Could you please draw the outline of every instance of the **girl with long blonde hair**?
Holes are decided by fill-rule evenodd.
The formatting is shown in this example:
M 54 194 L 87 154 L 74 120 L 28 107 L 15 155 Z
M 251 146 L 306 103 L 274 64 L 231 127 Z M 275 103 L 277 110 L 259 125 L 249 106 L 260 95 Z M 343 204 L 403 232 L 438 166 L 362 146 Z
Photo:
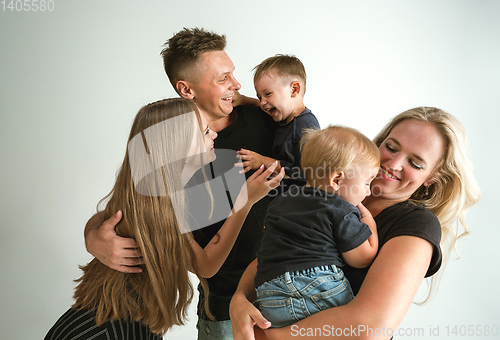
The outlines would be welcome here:
M 193 288 L 190 282 L 188 270 L 197 275 L 206 292 L 209 292 L 203 277 L 210 277 L 216 273 L 229 253 L 252 205 L 280 183 L 283 173 L 269 180 L 275 165 L 266 170 L 262 168 L 245 182 L 225 223 L 209 244 L 203 249 L 193 240 L 188 223 L 188 203 L 183 188 L 195 172 L 214 159 L 213 142 L 217 134 L 210 130 L 206 120 L 193 103 L 188 100 L 179 98 L 162 100 L 147 105 L 140 109 L 134 120 L 128 141 L 128 148 L 112 191 L 99 203 L 106 204 L 104 210 L 98 214 L 103 220 L 112 217 L 117 210 L 121 220 L 116 226 L 116 233 L 122 237 L 133 238 L 142 251 L 142 273 L 125 273 L 109 268 L 96 259 L 82 267 L 83 274 L 77 281 L 74 297 L 76 302 L 57 322 L 47 334 L 46 339 L 90 339 L 105 333 L 109 339 L 161 338 L 173 325 L 183 325 L 187 315 L 187 308 L 193 297 Z M 210 314 L 206 303 L 206 312 Z

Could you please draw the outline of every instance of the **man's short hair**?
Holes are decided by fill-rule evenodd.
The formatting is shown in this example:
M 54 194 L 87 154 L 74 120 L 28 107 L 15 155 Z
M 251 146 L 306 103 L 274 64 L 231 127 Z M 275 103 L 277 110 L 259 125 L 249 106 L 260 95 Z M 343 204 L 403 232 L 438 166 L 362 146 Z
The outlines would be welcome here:
M 306 81 L 306 72 L 304 66 L 300 60 L 296 57 L 292 55 L 277 54 L 275 56 L 267 58 L 254 68 L 254 83 L 260 79 L 263 76 L 272 72 L 279 76 L 284 78 L 291 77 L 298 78 L 302 83 L 305 93 Z
M 187 80 L 197 82 L 197 71 L 196 67 L 202 53 L 212 51 L 222 51 L 226 46 L 226 39 L 225 35 L 221 35 L 198 28 L 191 29 L 185 28 L 177 33 L 164 44 L 163 49 L 160 54 L 162 54 L 165 71 L 172 85 L 177 92 L 176 83 L 180 80 Z

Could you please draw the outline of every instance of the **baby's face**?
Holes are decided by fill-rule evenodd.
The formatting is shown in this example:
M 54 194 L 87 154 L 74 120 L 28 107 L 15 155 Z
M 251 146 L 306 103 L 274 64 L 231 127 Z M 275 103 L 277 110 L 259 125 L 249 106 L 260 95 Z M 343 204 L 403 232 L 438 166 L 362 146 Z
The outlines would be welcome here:
M 283 121 L 288 122 L 287 120 L 291 115 L 293 111 L 292 89 L 285 79 L 271 72 L 260 77 L 254 84 L 257 96 L 260 101 L 260 107 L 274 119 L 274 121 L 279 122 Z
M 372 181 L 378 173 L 379 167 L 369 166 L 359 166 L 344 170 L 344 177 L 341 179 L 337 193 L 342 198 L 355 206 L 359 205 L 365 198 L 371 194 L 370 185 Z

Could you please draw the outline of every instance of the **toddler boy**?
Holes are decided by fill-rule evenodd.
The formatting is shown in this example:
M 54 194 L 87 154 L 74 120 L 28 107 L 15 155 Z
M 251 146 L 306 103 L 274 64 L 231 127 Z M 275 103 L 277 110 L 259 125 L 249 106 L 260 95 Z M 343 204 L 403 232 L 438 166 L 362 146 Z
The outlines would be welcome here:
M 288 186 L 291 182 L 301 185 L 305 185 L 305 176 L 301 168 L 301 162 L 300 143 L 304 130 L 311 128 L 316 129 L 320 128 L 318 121 L 309 109 L 305 107 L 303 100 L 306 87 L 306 73 L 303 64 L 297 57 L 288 55 L 276 55 L 265 60 L 255 67 L 254 84 L 261 109 L 270 115 L 278 124 L 272 148 L 272 158 L 263 156 L 250 150 L 241 149 L 238 153 L 245 171 L 259 168 L 261 164 L 268 166 L 277 160 L 279 161 L 277 171 L 284 166 L 286 175 L 289 179 Z

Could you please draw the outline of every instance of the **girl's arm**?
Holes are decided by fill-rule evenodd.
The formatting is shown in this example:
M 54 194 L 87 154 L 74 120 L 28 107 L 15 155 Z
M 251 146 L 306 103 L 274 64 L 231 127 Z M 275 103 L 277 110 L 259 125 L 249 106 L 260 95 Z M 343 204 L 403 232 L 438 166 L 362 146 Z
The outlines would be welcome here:
M 94 215 L 87 223 L 85 230 L 85 243 L 88 252 L 108 267 L 124 273 L 139 273 L 143 271 L 138 265 L 143 264 L 142 255 L 133 238 L 122 238 L 116 234 L 115 229 L 116 224 L 120 221 L 122 212 L 118 211 L 117 213 L 104 222 L 101 213 Z M 255 172 L 252 176 L 247 179 L 245 187 L 248 191 L 248 201 L 245 200 L 246 196 L 241 193 L 235 203 L 236 213 L 233 218 L 227 218 L 230 222 L 223 232 L 215 235 L 208 246 L 208 257 L 198 250 L 196 252 L 200 253 L 200 262 L 202 257 L 206 259 L 209 258 L 225 259 L 222 262 L 210 267 L 205 274 L 209 277 L 214 275 L 213 270 L 216 266 L 218 270 L 224 261 L 233 245 L 245 218 L 251 206 L 257 201 L 268 193 L 272 189 L 278 186 L 284 175 L 284 170 L 271 180 L 267 181 L 268 176 L 275 170 L 277 165 L 272 165 L 265 172 L 261 169 Z M 225 230 L 230 230 L 227 236 Z M 197 244 L 194 240 L 190 244 L 196 243 L 195 248 Z M 251 203 L 248 207 L 244 205 Z M 221 248 L 225 251 L 220 252 Z
M 356 298 L 346 305 L 322 311 L 287 327 L 262 331 L 256 328 L 256 339 L 296 339 L 298 335 L 306 333 L 308 328 L 319 328 L 323 331 L 307 339 L 325 339 L 326 330 L 337 329 L 343 330 L 340 336 L 334 335 L 339 339 L 391 339 L 391 330 L 397 338 L 397 329 L 404 316 L 409 308 L 430 264 L 433 251 L 431 244 L 422 238 L 411 236 L 400 236 L 392 239 L 383 245 L 369 270 L 367 275 Z M 239 315 L 236 324 L 243 323 L 247 315 Z M 250 334 L 235 340 L 248 339 L 254 339 Z M 240 326 L 236 331 L 233 327 L 233 334 L 237 334 L 244 327 Z M 240 305 L 242 291 L 240 291 L 238 297 Z M 387 331 L 380 335 L 383 329 Z M 375 330 L 370 334 L 369 329 Z M 378 338 L 375 334 L 380 334 Z
M 284 175 L 284 170 L 277 176 L 269 180 L 268 179 L 273 173 L 278 164 L 274 163 L 266 171 L 262 165 L 253 175 L 249 177 L 237 198 L 230 216 L 226 220 L 219 230 L 205 247 L 201 248 L 195 240 L 190 236 L 190 242 L 195 258 L 193 265 L 195 266 L 194 270 L 203 277 L 208 278 L 216 274 L 228 256 L 237 238 L 243 224 L 253 204 L 265 196 L 272 189 L 276 188 L 279 184 Z

